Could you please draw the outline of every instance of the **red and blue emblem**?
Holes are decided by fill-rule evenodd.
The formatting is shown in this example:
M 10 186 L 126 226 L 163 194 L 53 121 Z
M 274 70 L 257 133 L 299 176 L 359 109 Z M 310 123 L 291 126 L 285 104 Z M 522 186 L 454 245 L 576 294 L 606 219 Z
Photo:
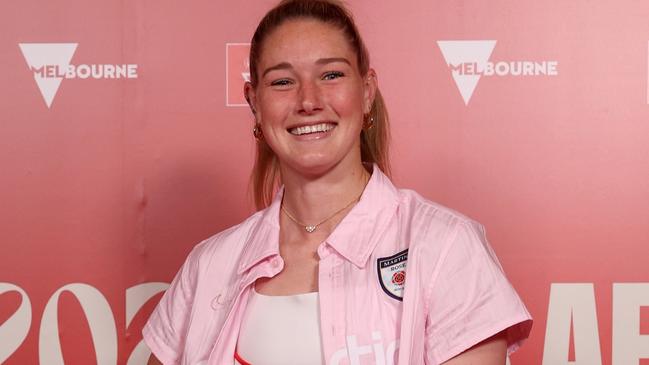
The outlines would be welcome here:
M 408 249 L 405 250 L 388 257 L 377 259 L 377 267 L 379 282 L 381 287 L 387 295 L 402 302 L 403 296 L 405 285 L 407 260 L 408 254 Z

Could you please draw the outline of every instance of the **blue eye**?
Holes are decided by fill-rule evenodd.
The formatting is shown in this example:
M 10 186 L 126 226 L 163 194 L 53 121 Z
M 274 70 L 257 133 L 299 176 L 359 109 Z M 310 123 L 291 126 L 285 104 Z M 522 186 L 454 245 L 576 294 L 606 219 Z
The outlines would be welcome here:
M 328 80 L 332 80 L 341 77 L 345 76 L 344 75 L 342 72 L 336 71 L 331 71 L 333 72 L 328 72 L 323 75 L 323 79 Z

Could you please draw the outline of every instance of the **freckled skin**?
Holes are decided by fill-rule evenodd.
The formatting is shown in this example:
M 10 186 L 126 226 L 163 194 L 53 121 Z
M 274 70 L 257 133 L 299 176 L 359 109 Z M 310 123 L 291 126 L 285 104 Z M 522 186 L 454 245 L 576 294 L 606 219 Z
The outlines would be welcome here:
M 257 87 L 248 89 L 248 94 L 257 113 L 256 117 L 261 124 L 265 140 L 277 155 L 283 168 L 300 171 L 309 174 L 323 174 L 335 167 L 348 169 L 360 165 L 360 147 L 359 136 L 362 127 L 363 115 L 370 110 L 374 91 L 358 70 L 356 54 L 340 29 L 317 20 L 302 19 L 288 21 L 277 28 L 265 39 L 258 67 L 259 79 Z M 320 121 L 335 122 L 336 126 L 326 138 L 304 140 L 296 138 L 287 131 L 287 127 L 307 123 L 314 123 Z M 284 63 L 290 66 L 271 70 L 264 74 L 265 70 Z M 328 59 L 340 59 L 335 61 L 322 63 Z M 369 77 L 374 77 L 373 70 Z

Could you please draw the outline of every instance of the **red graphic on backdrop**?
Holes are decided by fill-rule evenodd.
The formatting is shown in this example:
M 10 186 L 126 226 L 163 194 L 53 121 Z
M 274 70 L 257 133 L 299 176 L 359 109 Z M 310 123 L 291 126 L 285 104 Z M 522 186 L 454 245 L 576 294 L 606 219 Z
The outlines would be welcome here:
M 226 46 L 226 106 L 246 106 L 248 105 L 243 94 L 243 89 L 244 83 L 250 79 L 249 58 L 250 43 L 228 43 Z

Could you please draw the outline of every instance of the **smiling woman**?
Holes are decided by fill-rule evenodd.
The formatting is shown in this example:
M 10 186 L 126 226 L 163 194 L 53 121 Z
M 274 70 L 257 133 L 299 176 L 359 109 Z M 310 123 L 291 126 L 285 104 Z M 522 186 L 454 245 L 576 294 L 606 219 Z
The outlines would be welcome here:
M 370 66 L 368 53 L 348 11 L 340 3 L 330 0 L 287 0 L 270 10 L 260 23 L 252 39 L 250 58 L 251 78 L 244 91 L 255 119 L 253 134 L 257 142 L 257 156 L 252 178 L 259 212 L 238 225 L 205 240 L 193 250 L 143 330 L 144 338 L 154 354 L 150 363 L 215 364 L 503 364 L 507 350 L 514 351 L 530 333 L 531 317 L 505 276 L 486 239 L 481 225 L 461 214 L 427 200 L 412 191 L 395 188 L 385 173 L 387 166 L 388 117 L 378 89 L 377 74 Z
M 253 99 L 258 90 L 261 94 L 269 81 L 268 74 L 275 70 L 287 72 L 293 71 L 294 78 L 277 78 L 273 80 L 275 89 L 282 88 L 296 92 L 310 92 L 308 79 L 295 78 L 295 71 L 304 71 L 304 64 L 292 64 L 288 58 L 273 61 L 272 57 L 276 57 L 289 48 L 303 57 L 309 55 L 314 66 L 318 66 L 321 73 L 309 76 L 321 79 L 320 85 L 325 86 L 324 82 L 329 81 L 331 85 L 325 89 L 340 100 L 347 96 L 334 90 L 345 91 L 342 87 L 358 86 L 359 79 L 368 83 L 371 102 L 369 111 L 364 111 L 364 127 L 359 136 L 361 160 L 367 163 L 377 163 L 380 169 L 389 174 L 390 170 L 388 158 L 388 114 L 377 86 L 376 74 L 370 67 L 370 57 L 350 14 L 345 8 L 334 2 L 296 1 L 289 4 L 282 4 L 269 12 L 261 21 L 251 41 L 250 59 L 251 83 L 247 84 L 245 93 L 255 112 Z M 280 174 L 275 152 L 262 140 L 258 140 L 256 165 L 253 171 L 253 182 L 257 206 L 261 209 L 269 205 L 275 193 Z M 313 37 L 311 41 L 327 41 L 328 51 L 316 50 L 322 45 L 318 43 L 307 43 L 300 33 L 295 33 L 295 25 L 289 26 L 297 20 L 308 21 Z M 283 40 L 277 32 L 294 38 Z M 316 51 L 298 48 L 299 44 L 303 47 L 310 47 Z M 322 28 L 330 32 L 318 33 Z M 333 82 L 341 77 L 346 79 L 342 81 Z M 309 107 L 309 99 L 304 106 Z M 261 121 L 258 114 L 256 120 Z M 285 29 L 287 24 L 291 29 Z M 293 63 L 299 61 L 293 58 Z M 356 107 L 362 106 L 357 102 Z
M 259 143 L 267 143 L 272 154 L 271 158 L 279 160 L 278 165 L 283 184 L 305 175 L 312 176 L 353 172 L 359 177 L 367 174 L 362 167 L 360 149 L 363 116 L 369 115 L 377 88 L 374 70 L 368 70 L 363 74 L 357 64 L 355 51 L 346 40 L 343 32 L 333 25 L 314 19 L 294 19 L 286 22 L 274 30 L 263 39 L 263 50 L 254 65 L 261 75 L 258 81 L 251 71 L 252 83 L 246 85 L 246 93 L 264 137 Z M 286 200 L 285 204 L 297 209 L 294 202 Z M 358 185 L 354 191 L 358 192 L 362 187 Z

